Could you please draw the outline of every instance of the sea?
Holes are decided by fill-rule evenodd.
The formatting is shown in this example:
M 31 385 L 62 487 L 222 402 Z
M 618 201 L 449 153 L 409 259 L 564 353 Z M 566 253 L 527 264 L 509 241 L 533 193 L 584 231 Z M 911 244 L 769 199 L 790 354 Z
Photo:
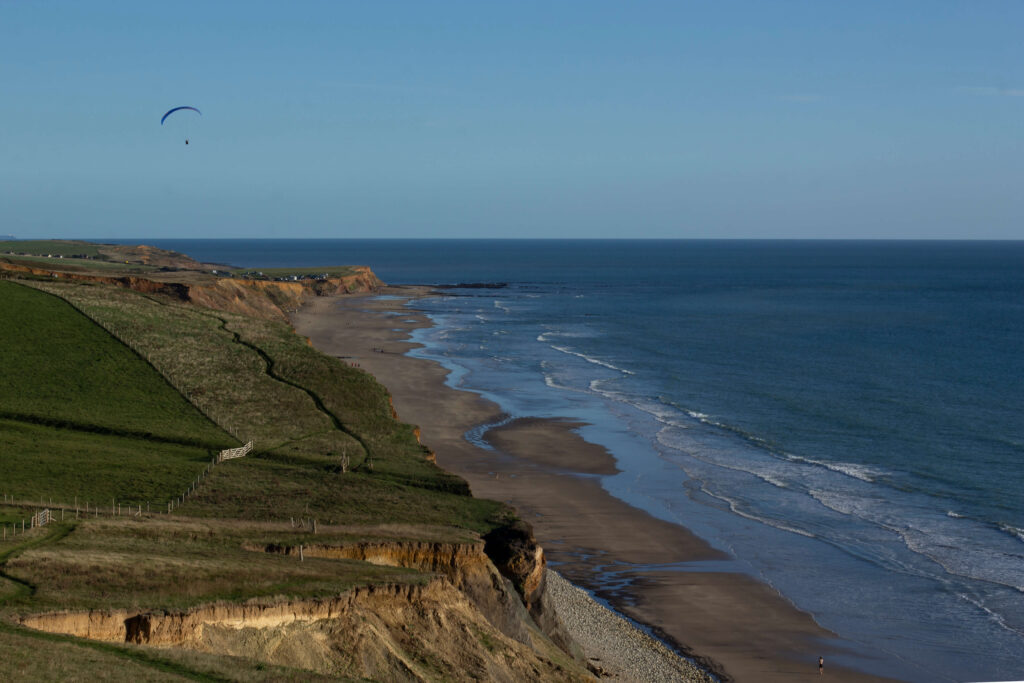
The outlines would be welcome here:
M 619 498 L 692 530 L 733 558 L 727 565 L 765 581 L 840 637 L 846 652 L 837 663 L 912 681 L 988 681 L 1024 678 L 1024 241 L 506 240 L 153 240 L 142 241 L 208 261 L 255 268 L 365 263 L 389 284 L 476 285 L 442 289 L 438 296 L 414 302 L 435 324 L 415 333 L 419 356 L 436 360 L 452 370 L 448 383 L 495 400 L 509 416 L 567 417 L 586 422 L 581 436 L 610 449 L 622 473 L 604 479 L 604 488 Z M 479 442 L 484 426 L 466 435 Z

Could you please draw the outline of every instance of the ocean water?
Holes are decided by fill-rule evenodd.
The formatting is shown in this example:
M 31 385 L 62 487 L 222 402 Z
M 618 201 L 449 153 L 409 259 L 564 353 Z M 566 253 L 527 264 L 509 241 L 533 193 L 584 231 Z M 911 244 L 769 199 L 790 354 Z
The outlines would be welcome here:
M 452 385 L 486 394 L 512 416 L 566 416 L 587 421 L 582 436 L 610 448 L 623 472 L 604 481 L 608 491 L 663 518 L 682 523 L 736 558 L 733 564 L 767 582 L 842 638 L 849 651 L 841 663 L 916 681 L 1024 680 L 1024 290 L 1024 242 L 249 240 L 148 240 L 204 260 L 247 266 L 366 264 L 392 284 L 508 283 L 500 289 L 456 288 L 417 303 L 437 324 L 417 333 L 421 354 L 452 368 Z

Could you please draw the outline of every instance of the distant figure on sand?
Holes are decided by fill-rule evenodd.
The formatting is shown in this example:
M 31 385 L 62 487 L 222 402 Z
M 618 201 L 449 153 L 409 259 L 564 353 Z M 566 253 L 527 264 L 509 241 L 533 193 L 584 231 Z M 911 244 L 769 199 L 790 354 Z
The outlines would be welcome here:
M 823 657 L 819 656 L 818 664 L 819 668 L 819 675 L 823 675 Z

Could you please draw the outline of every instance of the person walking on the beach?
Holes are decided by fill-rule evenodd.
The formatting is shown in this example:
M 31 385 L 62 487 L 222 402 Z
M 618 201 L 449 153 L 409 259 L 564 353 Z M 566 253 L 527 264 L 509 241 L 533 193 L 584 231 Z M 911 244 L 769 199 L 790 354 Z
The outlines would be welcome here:
M 823 675 L 823 657 L 819 656 L 818 664 L 819 668 L 819 675 Z

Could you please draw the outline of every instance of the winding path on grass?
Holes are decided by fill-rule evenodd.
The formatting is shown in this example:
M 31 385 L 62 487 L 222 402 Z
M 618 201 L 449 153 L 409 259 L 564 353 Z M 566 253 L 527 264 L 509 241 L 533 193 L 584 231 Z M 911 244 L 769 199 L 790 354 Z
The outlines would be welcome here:
M 242 338 L 239 333 L 229 328 L 227 319 L 214 315 L 216 319 L 220 321 L 222 329 L 233 336 L 233 341 L 254 351 L 263 361 L 265 374 L 272 379 L 302 391 L 311 399 L 318 410 L 331 420 L 332 425 L 338 430 L 352 438 L 362 447 L 364 455 L 364 463 L 370 460 L 372 456 L 371 450 L 365 440 L 357 433 L 345 426 L 341 420 L 330 410 L 326 406 L 320 396 L 310 389 L 290 380 L 276 372 L 274 359 L 257 345 Z
M 264 364 L 264 372 L 269 378 L 299 390 L 306 394 L 313 402 L 317 410 L 326 416 L 331 422 L 334 428 L 355 440 L 363 450 L 363 463 L 369 462 L 372 457 L 371 449 L 361 435 L 347 427 L 325 404 L 319 395 L 312 390 L 288 379 L 278 373 L 275 368 L 275 362 L 272 357 L 256 344 L 243 339 L 240 333 L 229 328 L 227 319 L 212 312 L 197 310 L 200 315 L 209 317 L 218 321 L 221 329 L 226 333 L 231 335 L 233 342 L 250 349 L 260 357 Z M 156 297 L 146 294 L 142 294 L 143 298 L 162 306 L 172 305 Z M 138 355 L 152 365 L 145 357 L 140 354 Z M 110 333 L 101 324 L 100 327 Z M 87 313 L 80 311 L 88 318 Z M 204 415 L 210 416 L 200 409 Z M 128 345 L 125 340 L 119 340 Z M 92 320 L 98 325 L 98 321 Z

